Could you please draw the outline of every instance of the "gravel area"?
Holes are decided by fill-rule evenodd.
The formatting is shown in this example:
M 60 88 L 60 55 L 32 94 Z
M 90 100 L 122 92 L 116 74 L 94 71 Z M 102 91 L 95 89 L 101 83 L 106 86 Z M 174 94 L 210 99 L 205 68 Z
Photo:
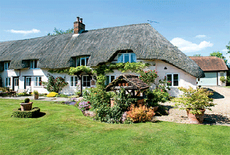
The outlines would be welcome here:
M 229 88 L 221 87 L 205 87 L 207 88 L 214 91 L 214 95 L 212 96 L 214 99 L 215 106 L 211 108 L 212 110 L 213 111 L 207 110 L 206 110 L 204 118 L 204 124 L 213 125 L 221 125 L 230 126 L 230 90 Z M 179 109 L 172 107 L 176 104 L 171 102 L 167 102 L 160 105 L 166 106 L 169 110 L 169 115 L 165 116 L 156 116 L 155 119 L 161 121 L 166 121 L 180 123 L 188 123 L 188 119 L 187 114 L 185 110 L 179 110 Z

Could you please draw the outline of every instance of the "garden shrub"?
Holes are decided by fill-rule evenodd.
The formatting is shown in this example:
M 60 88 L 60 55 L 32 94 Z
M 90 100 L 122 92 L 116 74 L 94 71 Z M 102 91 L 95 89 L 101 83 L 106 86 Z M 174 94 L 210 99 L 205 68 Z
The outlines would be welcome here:
M 89 109 L 90 103 L 89 101 L 85 102 L 87 101 L 81 101 L 78 106 L 80 107 L 78 108 L 82 111 L 86 111 L 85 110 Z
M 151 121 L 154 115 L 155 115 L 154 110 L 151 109 L 144 105 L 140 105 L 139 107 L 135 107 L 133 103 L 130 108 L 130 111 L 127 112 L 127 117 L 131 119 L 131 121 L 136 122 L 142 122 Z
M 221 76 L 220 79 L 221 82 L 224 83 L 228 80 L 223 76 Z
M 46 89 L 50 92 L 55 92 L 57 93 L 62 90 L 62 88 L 66 86 L 67 85 L 69 84 L 66 82 L 65 83 L 65 79 L 61 77 L 54 78 L 53 76 L 49 75 L 48 82 L 42 82 L 45 87 L 44 88 Z
M 59 93 L 54 92 L 50 92 L 47 96 L 48 97 L 54 97 Z
M 33 107 L 35 108 L 31 108 L 33 109 L 29 111 L 21 111 L 21 108 L 20 108 L 13 110 L 13 114 L 12 115 L 13 117 L 24 118 L 31 118 L 39 116 L 40 110 L 40 108 L 38 107 Z

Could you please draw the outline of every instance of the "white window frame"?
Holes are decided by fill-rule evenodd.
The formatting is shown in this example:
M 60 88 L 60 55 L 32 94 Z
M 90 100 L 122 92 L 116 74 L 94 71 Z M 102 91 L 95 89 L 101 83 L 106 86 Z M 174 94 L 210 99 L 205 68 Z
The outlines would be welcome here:
M 76 87 L 78 83 L 78 79 L 77 76 L 70 76 L 70 86 L 72 87 Z
M 30 60 L 30 69 L 36 69 L 38 64 L 38 60 Z M 35 66 L 36 66 L 36 67 L 35 68 Z
M 106 75 L 105 85 L 107 85 L 112 82 L 111 78 L 112 79 L 111 77 L 113 76 L 115 78 L 112 80 L 116 79 L 116 75 Z M 109 77 L 109 80 L 107 84 L 107 81 L 107 77 Z
M 167 73 L 166 76 L 166 80 L 169 81 L 168 79 L 168 75 L 171 75 L 172 78 L 171 81 L 172 79 L 171 83 L 172 85 L 168 87 L 179 87 L 180 85 L 180 77 L 179 73 Z M 174 83 L 174 75 L 178 75 L 178 86 L 175 86 Z
M 31 86 L 32 77 L 31 79 L 31 77 L 26 77 L 26 86 Z M 28 78 L 29 80 L 30 78 L 30 84 L 29 82 Z
M 87 66 L 88 62 L 89 56 L 86 56 L 82 57 L 77 57 L 76 60 L 76 66 L 82 66 Z M 81 59 L 82 61 L 84 58 L 85 64 L 82 64 L 82 63 Z M 78 61 L 79 61 L 79 65 L 78 65 Z
M 11 85 L 11 77 L 6 77 L 5 80 L 5 87 L 10 87 Z
M 136 59 L 136 54 L 134 53 L 120 53 L 119 52 L 118 57 L 117 63 L 126 63 L 125 60 L 125 55 L 129 54 L 128 55 L 129 57 L 129 61 L 127 62 L 131 63 L 132 54 L 134 57 L 134 62 L 138 61 Z M 123 57 L 122 60 L 123 58 L 122 62 L 118 62 L 120 61 L 119 58 L 121 55 Z
M 35 79 L 34 84 L 37 88 L 38 87 L 42 86 L 42 77 L 40 76 L 35 76 Z
M 88 76 L 82 76 L 82 87 L 90 87 L 91 86 L 91 82 L 90 77 Z M 87 86 L 84 86 L 84 82 L 87 82 L 85 83 L 89 82 L 89 86 L 85 85 Z M 87 81 L 84 81 L 84 77 L 85 77 L 89 78 L 89 81 L 85 80 Z
M 10 62 L 4 62 L 4 70 L 9 70 L 8 67 L 9 69 Z

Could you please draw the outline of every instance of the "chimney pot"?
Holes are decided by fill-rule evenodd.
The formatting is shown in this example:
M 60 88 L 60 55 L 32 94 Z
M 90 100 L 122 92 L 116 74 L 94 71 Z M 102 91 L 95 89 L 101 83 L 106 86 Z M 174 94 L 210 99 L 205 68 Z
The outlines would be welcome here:
M 77 22 L 79 22 L 79 17 L 77 17 Z
M 83 18 L 80 18 L 80 23 L 83 23 Z

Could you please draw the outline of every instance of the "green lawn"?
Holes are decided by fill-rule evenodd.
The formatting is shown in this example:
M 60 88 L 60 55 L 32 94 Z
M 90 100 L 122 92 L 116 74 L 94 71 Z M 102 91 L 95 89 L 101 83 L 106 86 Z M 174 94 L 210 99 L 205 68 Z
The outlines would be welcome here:
M 226 88 L 230 88 L 230 86 L 225 86 Z
M 49 102 L 34 101 L 34 106 L 40 107 L 42 112 L 47 113 L 43 117 L 37 118 L 16 118 L 10 117 L 13 109 L 18 108 L 20 101 L 18 100 L 6 100 L 0 99 L 0 154 L 69 154 L 204 154 L 230 154 L 230 127 L 222 126 L 179 124 L 167 122 L 128 124 L 107 124 L 94 121 L 90 118 L 84 117 L 80 111 L 75 106 L 57 104 Z

